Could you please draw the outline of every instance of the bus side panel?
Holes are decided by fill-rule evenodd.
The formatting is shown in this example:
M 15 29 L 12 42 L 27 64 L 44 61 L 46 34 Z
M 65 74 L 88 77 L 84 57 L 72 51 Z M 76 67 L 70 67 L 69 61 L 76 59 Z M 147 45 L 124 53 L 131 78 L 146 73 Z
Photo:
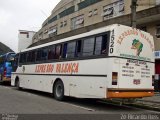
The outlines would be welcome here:
M 65 93 L 63 93 L 67 96 L 69 96 L 69 79 L 68 81 L 67 77 L 52 76 L 48 75 L 33 75 L 35 76 L 31 75 L 18 75 L 20 82 L 20 87 L 28 89 L 36 90 L 41 91 L 52 93 L 53 91 L 53 85 L 56 79 L 58 78 L 62 80 L 64 84 Z M 12 86 L 15 86 L 15 75 L 12 75 Z
M 110 85 L 111 77 L 110 73 L 111 74 L 112 69 L 111 64 L 112 66 L 112 60 L 109 58 L 99 58 L 101 59 L 84 60 L 79 62 L 79 70 L 78 75 L 80 76 L 73 77 L 70 84 L 70 95 L 82 98 L 106 98 L 106 95 L 107 89 Z M 77 73 L 73 73 L 73 75 L 77 75 Z
M 74 86 L 69 87 L 72 89 L 70 89 L 71 91 L 71 95 L 74 96 L 82 98 L 105 98 L 106 96 L 106 78 L 94 77 L 96 78 L 86 77 L 85 78 L 79 77 L 81 78 L 77 77 L 79 78 L 74 78 L 77 79 L 75 82 Z M 76 88 L 77 94 L 78 95 L 76 95 L 74 89 L 75 91 L 75 87 L 78 87 Z

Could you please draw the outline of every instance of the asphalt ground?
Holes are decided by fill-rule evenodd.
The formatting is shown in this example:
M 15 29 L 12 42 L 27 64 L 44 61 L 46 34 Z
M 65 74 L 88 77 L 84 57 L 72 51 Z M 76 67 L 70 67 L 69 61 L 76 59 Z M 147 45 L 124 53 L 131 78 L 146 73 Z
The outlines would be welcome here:
M 19 119 L 32 119 L 30 118 L 37 119 L 35 118 L 42 119 L 49 119 L 57 117 L 58 120 L 58 118 L 65 119 L 75 119 L 73 118 L 82 119 L 98 119 L 96 120 L 103 119 L 108 119 L 112 120 L 117 119 L 115 120 L 122 119 L 136 119 L 136 115 L 139 119 L 144 118 L 148 119 L 146 118 L 156 117 L 158 119 L 160 118 L 159 114 L 160 113 L 152 110 L 147 110 L 130 106 L 122 105 L 122 106 L 98 100 L 86 99 L 67 98 L 67 100 L 62 102 L 58 101 L 57 101 L 48 93 L 41 92 L 37 91 L 29 90 L 23 89 L 25 90 L 17 90 L 16 88 L 8 86 L 2 86 L 1 84 L 0 89 L 0 107 L 1 119 L 5 120 L 5 118 L 11 117 L 12 119 L 17 117 L 15 116 L 17 115 Z

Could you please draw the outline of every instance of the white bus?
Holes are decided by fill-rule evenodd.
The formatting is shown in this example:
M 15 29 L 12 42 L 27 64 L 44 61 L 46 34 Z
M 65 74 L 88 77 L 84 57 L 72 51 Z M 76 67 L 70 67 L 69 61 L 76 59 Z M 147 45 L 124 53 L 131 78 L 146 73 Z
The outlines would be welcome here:
M 19 88 L 23 88 L 30 89 L 52 93 L 57 100 L 62 100 L 66 96 L 70 96 L 80 98 L 96 98 L 100 99 L 115 98 L 124 98 L 128 99 L 133 98 L 140 98 L 144 97 L 153 96 L 154 94 L 153 78 L 154 74 L 154 45 L 153 38 L 150 34 L 140 30 L 126 26 L 117 24 L 114 24 L 85 33 L 78 35 L 55 41 L 41 45 L 23 50 L 19 54 L 19 64 L 16 72 L 12 73 L 11 81 L 11 85 Z

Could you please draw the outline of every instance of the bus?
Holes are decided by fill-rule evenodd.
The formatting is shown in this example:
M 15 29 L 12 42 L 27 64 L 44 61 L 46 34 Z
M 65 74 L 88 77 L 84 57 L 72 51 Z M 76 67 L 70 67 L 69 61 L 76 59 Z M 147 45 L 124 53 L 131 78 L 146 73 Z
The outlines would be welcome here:
M 3 55 L 0 56 L 0 80 L 1 84 L 3 82 L 11 82 L 11 72 L 13 72 L 14 59 L 16 54 L 14 52 L 10 52 L 8 53 L 7 53 Z
M 154 45 L 153 38 L 150 34 L 140 30 L 130 27 L 118 24 L 115 24 L 108 26 L 97 29 L 84 33 L 70 37 L 48 43 L 23 50 L 19 54 L 19 60 L 17 71 L 12 73 L 11 81 L 11 85 L 19 88 L 23 88 L 41 91 L 51 93 L 53 94 L 56 100 L 63 100 L 67 96 L 79 98 L 107 99 L 113 99 L 111 98 L 120 99 L 132 99 L 153 96 L 154 94 L 154 67 L 155 62 L 154 57 Z

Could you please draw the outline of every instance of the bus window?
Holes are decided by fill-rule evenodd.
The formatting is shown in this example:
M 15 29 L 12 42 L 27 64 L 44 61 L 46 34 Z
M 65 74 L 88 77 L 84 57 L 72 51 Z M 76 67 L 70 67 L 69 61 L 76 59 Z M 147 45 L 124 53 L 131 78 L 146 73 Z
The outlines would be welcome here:
M 63 51 L 62 58 L 67 58 L 67 47 L 68 43 L 64 43 L 63 47 Z
M 61 48 L 62 50 L 62 45 L 60 44 L 58 45 L 56 45 L 56 52 L 55 57 L 56 59 L 60 59 L 61 57 L 61 50 L 62 52 Z
M 41 60 L 47 60 L 48 54 L 48 49 L 47 48 L 43 48 L 42 51 Z
M 76 52 L 75 56 L 78 57 L 82 56 L 81 55 L 82 42 L 82 40 L 78 40 L 76 44 Z
M 33 52 L 29 52 L 28 55 L 27 62 L 35 62 L 35 51 L 31 51 Z
M 20 63 L 26 63 L 27 53 L 21 53 L 20 56 Z
M 27 57 L 27 62 L 31 62 L 31 54 L 32 56 L 31 52 L 28 52 Z
M 75 41 L 73 42 L 68 43 L 67 50 L 67 58 L 74 58 L 75 54 L 76 41 L 75 43 Z
M 28 53 L 27 58 L 27 62 L 35 62 L 35 51 L 32 51 Z
M 54 59 L 55 55 L 55 45 L 51 46 L 50 46 L 48 50 L 48 60 L 50 60 Z
M 95 38 L 88 38 L 84 40 L 83 48 L 83 52 L 82 55 L 85 56 L 92 56 L 94 51 L 94 44 Z
M 41 60 L 41 56 L 42 52 L 40 48 L 37 52 L 36 59 L 36 61 L 40 61 Z
M 95 46 L 95 55 L 100 55 L 101 54 L 102 46 L 102 36 L 98 36 L 100 37 L 96 37 L 96 39 L 95 43 L 96 41 Z
M 102 49 L 101 53 L 104 54 L 106 54 L 108 51 L 107 47 L 108 39 L 108 35 L 106 34 L 107 35 L 103 35 L 102 38 L 103 39 L 102 44 Z

